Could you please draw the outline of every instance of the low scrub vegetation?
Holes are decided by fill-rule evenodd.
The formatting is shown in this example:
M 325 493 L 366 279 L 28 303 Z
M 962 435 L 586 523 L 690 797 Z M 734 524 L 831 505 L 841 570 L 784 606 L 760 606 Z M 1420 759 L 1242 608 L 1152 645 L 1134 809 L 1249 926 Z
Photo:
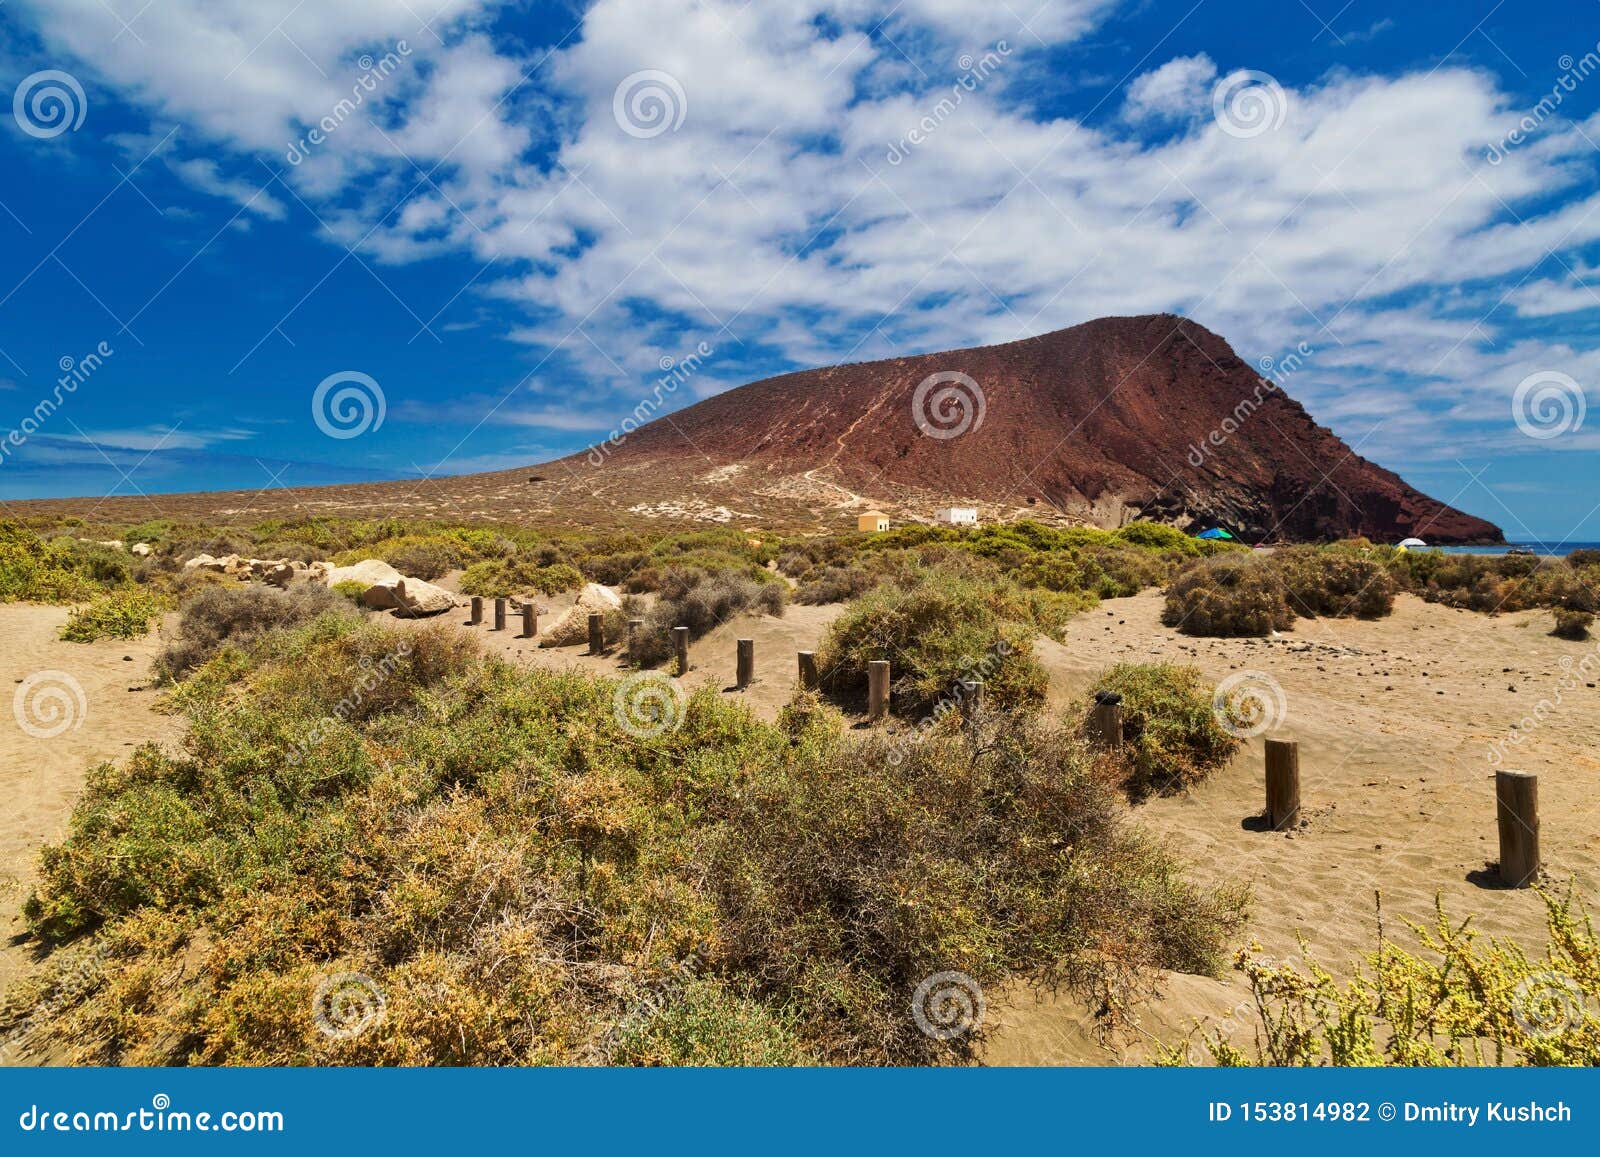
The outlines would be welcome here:
M 1111 758 L 1122 770 L 1124 787 L 1135 797 L 1178 792 L 1197 783 L 1229 762 L 1240 745 L 1240 740 L 1219 725 L 1213 705 L 1213 690 L 1196 668 L 1165 663 L 1157 664 L 1120 664 L 1101 675 L 1094 685 L 1095 691 L 1113 693 L 1121 697 L 1124 727 L 1124 744 Z M 1094 700 L 1091 694 L 1082 705 L 1082 718 L 1087 719 Z
M 673 629 L 686 626 L 692 641 L 739 614 L 762 614 L 782 616 L 787 600 L 786 586 L 764 575 L 759 580 L 739 570 L 704 571 L 697 568 L 672 569 L 661 577 L 656 599 L 646 611 L 630 601 L 627 611 L 644 618 L 644 625 L 635 645 L 638 663 L 648 667 L 666 660 L 673 652 Z
M 172 602 L 165 595 L 135 586 L 113 589 L 72 611 L 67 622 L 60 629 L 61 639 L 74 642 L 91 642 L 103 638 L 129 639 L 140 638 L 150 631 L 153 620 L 171 608 Z
M 1557 609 L 1554 613 L 1554 627 L 1551 633 L 1557 637 L 1570 640 L 1581 641 L 1588 638 L 1595 616 L 1592 612 L 1580 610 Z
M 1246 557 L 1223 557 L 1196 564 L 1178 575 L 1167 588 L 1161 622 L 1188 635 L 1211 637 L 1262 636 L 1289 628 L 1296 616 L 1289 605 L 1287 589 L 1279 572 L 1258 559 Z
M 1422 951 L 1409 951 L 1384 939 L 1380 922 L 1379 947 L 1344 985 L 1304 950 L 1301 962 L 1278 964 L 1256 957 L 1257 948 L 1239 953 L 1237 967 L 1249 980 L 1259 1024 L 1252 1043 L 1241 1044 L 1220 1032 L 1204 1033 L 1199 1044 L 1214 1063 L 1227 1066 L 1600 1066 L 1600 949 L 1586 908 L 1571 895 L 1561 898 L 1545 894 L 1549 943 L 1542 958 L 1531 957 L 1514 942 L 1480 935 L 1468 921 L 1453 923 L 1440 904 L 1433 928 L 1411 925 Z M 1186 1042 L 1165 1050 L 1165 1064 L 1191 1063 L 1192 1050 Z
M 203 587 L 180 603 L 177 629 L 158 656 L 155 666 L 159 676 L 171 680 L 180 679 L 209 661 L 224 648 L 246 649 L 268 632 L 314 620 L 334 612 L 355 613 L 346 595 L 316 584 L 301 584 L 285 590 L 259 585 Z
M 995 719 L 981 738 L 939 731 L 893 759 L 888 736 L 852 732 L 821 702 L 767 726 L 707 690 L 674 704 L 668 721 L 642 731 L 618 715 L 630 686 L 574 673 L 525 672 L 479 654 L 463 634 L 443 628 L 403 631 L 334 611 L 220 651 L 174 694 L 191 730 L 178 753 L 150 747 L 93 773 L 64 840 L 46 851 L 27 916 L 34 933 L 62 950 L 0 1023 L 77 1062 L 151 1064 L 941 1063 L 966 1059 L 976 1034 L 941 1042 L 917 1029 L 910 1003 L 920 983 L 939 972 L 959 972 L 991 993 L 1014 977 L 1069 988 L 1115 1026 L 1160 969 L 1214 974 L 1242 915 L 1243 896 L 1190 886 L 1169 853 L 1130 826 L 1114 789 L 1078 737 L 1022 715 Z M 86 981 L 73 962 L 98 961 Z
M 869 661 L 887 659 L 891 664 L 891 697 L 896 710 L 907 715 L 927 714 L 964 679 L 983 678 L 987 700 L 1006 709 L 1035 709 L 1043 704 L 1048 679 L 1032 653 L 1032 638 L 1042 633 L 1056 637 L 1083 602 L 1068 596 L 1023 588 L 980 567 L 947 565 L 913 570 L 883 583 L 850 605 L 830 629 L 816 657 L 823 689 L 837 699 L 858 706 L 865 702 Z
M 533 594 L 553 595 L 581 587 L 586 579 L 576 567 L 564 562 L 542 563 L 531 559 L 515 558 L 504 560 L 492 560 L 473 564 L 462 576 L 461 589 L 464 594 L 488 597 L 518 597 Z

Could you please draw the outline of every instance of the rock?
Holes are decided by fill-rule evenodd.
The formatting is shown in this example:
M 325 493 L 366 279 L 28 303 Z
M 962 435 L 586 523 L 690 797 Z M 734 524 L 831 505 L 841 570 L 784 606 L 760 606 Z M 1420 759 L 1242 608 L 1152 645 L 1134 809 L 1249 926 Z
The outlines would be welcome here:
M 380 584 L 391 585 L 406 578 L 401 573 L 389 564 L 380 560 L 368 559 L 349 566 L 328 568 L 323 579 L 329 587 L 349 582 L 358 582 L 370 587 Z
M 298 564 L 287 561 L 283 561 L 269 564 L 258 576 L 265 582 L 278 588 L 287 588 L 298 578 L 303 576 L 303 564 Z
M 202 553 L 187 561 L 184 565 L 186 569 L 196 569 L 210 573 L 223 574 L 226 570 L 226 560 L 215 558 L 208 554 Z
M 129 550 L 131 554 L 141 557 L 147 557 L 153 553 L 153 549 L 148 543 L 142 542 L 137 542 Z
M 393 592 L 398 612 L 409 617 L 416 617 L 440 613 L 458 606 L 458 599 L 450 592 L 422 580 L 407 578 L 394 585 Z
M 621 608 L 621 599 L 609 589 L 598 584 L 590 583 L 582 589 L 575 604 L 543 630 L 542 646 L 562 646 L 588 642 L 588 615 L 592 612 L 604 613 Z

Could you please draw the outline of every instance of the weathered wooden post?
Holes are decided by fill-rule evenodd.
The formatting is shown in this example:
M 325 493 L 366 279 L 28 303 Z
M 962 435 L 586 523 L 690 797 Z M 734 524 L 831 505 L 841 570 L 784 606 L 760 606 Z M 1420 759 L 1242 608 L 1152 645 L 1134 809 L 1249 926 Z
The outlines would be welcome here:
M 1504 770 L 1496 772 L 1496 787 L 1500 859 L 1499 872 L 1503 883 L 1512 888 L 1525 887 L 1535 882 L 1540 868 L 1539 830 L 1537 776 L 1530 772 Z
M 678 675 L 683 676 L 689 672 L 690 668 L 688 644 L 689 644 L 689 628 L 685 626 L 673 627 L 673 633 Z
M 627 627 L 627 652 L 629 661 L 638 664 L 638 648 L 644 625 L 644 619 L 633 618 L 628 620 Z
M 483 599 L 479 596 L 472 596 L 470 603 L 470 625 L 481 625 L 483 618 Z
M 601 654 L 604 650 L 604 618 L 602 613 L 592 611 L 588 616 L 588 634 L 589 650 L 591 654 Z
M 1115 749 L 1123 744 L 1123 717 L 1122 698 L 1118 693 L 1098 690 L 1095 694 L 1095 705 L 1091 719 L 1091 734 L 1099 745 Z
M 984 679 L 968 679 L 961 682 L 962 692 L 960 705 L 963 723 L 969 727 L 974 724 L 981 710 L 985 686 Z
M 868 692 L 869 718 L 873 721 L 882 720 L 888 713 L 890 689 L 890 662 L 886 660 L 871 660 L 868 665 Z
M 494 630 L 503 631 L 506 626 L 507 599 L 503 598 L 496 598 L 494 604 Z
M 537 632 L 537 613 L 535 605 L 531 600 L 525 600 L 522 607 L 522 615 L 524 632 L 522 637 L 533 638 Z
M 748 687 L 753 680 L 754 674 L 754 639 L 738 639 L 736 643 L 736 685 L 738 689 L 742 690 Z
M 816 661 L 816 653 L 812 651 L 798 651 L 797 655 L 799 684 L 803 690 L 814 691 L 818 689 L 819 683 Z
M 1290 826 L 1297 817 L 1301 806 L 1300 791 L 1300 774 L 1297 741 L 1267 738 L 1265 742 L 1265 780 L 1266 818 L 1271 830 L 1280 831 Z

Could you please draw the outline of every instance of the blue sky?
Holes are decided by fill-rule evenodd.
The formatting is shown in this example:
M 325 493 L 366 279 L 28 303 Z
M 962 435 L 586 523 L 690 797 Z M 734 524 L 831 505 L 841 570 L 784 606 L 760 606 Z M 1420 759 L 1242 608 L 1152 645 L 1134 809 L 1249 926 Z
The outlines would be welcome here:
M 1503 525 L 1510 538 L 1600 539 L 1600 324 L 1600 4 L 1146 1 L 975 0 L 603 1 L 587 5 L 479 3 L 474 0 L 12 0 L 0 8 L 0 67 L 13 115 L 0 114 L 0 498 L 280 485 L 463 472 L 529 464 L 604 439 L 672 362 L 708 347 L 676 405 L 782 370 L 1015 339 L 1109 314 L 1180 311 L 1219 331 L 1252 363 L 1308 349 L 1285 388 L 1351 444 L 1432 494 Z

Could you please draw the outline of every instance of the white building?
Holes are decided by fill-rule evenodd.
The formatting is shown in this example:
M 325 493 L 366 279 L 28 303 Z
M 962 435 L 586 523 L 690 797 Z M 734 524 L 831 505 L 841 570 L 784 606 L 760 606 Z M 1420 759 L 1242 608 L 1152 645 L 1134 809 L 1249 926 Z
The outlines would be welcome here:
M 935 522 L 941 525 L 955 526 L 968 525 L 976 525 L 978 520 L 978 512 L 976 508 L 966 507 L 951 507 L 936 510 L 934 514 Z

